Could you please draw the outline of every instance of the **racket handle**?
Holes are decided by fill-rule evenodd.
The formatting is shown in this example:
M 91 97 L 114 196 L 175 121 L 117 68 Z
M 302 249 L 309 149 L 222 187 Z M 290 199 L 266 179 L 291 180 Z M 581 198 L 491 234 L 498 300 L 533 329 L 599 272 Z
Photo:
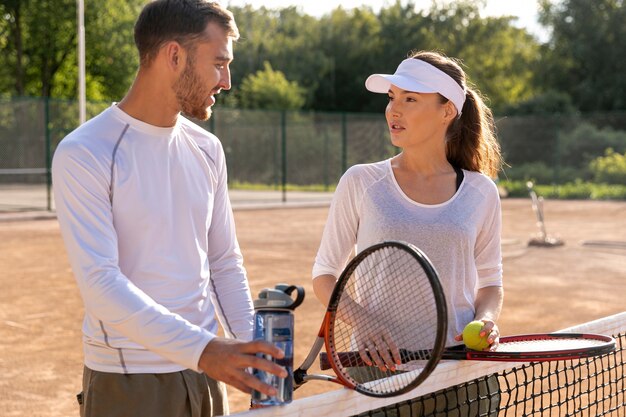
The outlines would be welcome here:
M 349 352 L 339 352 L 337 355 L 339 361 L 343 367 L 359 367 L 370 366 L 361 357 L 360 353 L 356 351 Z M 405 349 L 400 349 L 401 364 L 417 360 L 428 360 L 431 354 L 430 350 L 409 351 Z M 322 352 L 320 355 L 320 369 L 325 370 L 330 369 L 331 365 L 326 352 Z

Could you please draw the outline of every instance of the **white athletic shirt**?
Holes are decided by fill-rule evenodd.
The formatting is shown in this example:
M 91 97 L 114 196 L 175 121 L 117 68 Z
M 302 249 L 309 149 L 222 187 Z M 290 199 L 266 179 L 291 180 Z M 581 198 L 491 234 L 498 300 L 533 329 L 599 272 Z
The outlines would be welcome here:
M 227 188 L 227 177 L 224 152 L 217 138 L 181 116 L 173 128 L 156 127 L 134 119 L 114 105 L 74 131 L 61 141 L 54 155 L 52 171 L 56 209 L 67 252 L 85 307 L 83 334 L 85 365 L 93 370 L 117 373 L 167 373 L 189 368 L 198 371 L 198 361 L 204 348 L 218 330 L 216 313 L 228 336 L 248 340 L 252 338 L 253 306 L 236 234 Z
M 483 174 L 464 170 L 464 179 L 454 196 L 444 203 L 432 205 L 421 204 L 410 199 L 400 188 L 393 173 L 390 159 L 376 163 L 352 166 L 342 177 L 335 192 L 319 250 L 313 268 L 312 277 L 328 274 L 338 277 L 347 263 L 356 243 L 356 253 L 374 244 L 387 240 L 398 240 L 412 243 L 423 251 L 435 266 L 444 289 L 448 310 L 448 326 L 447 345 L 455 345 L 454 336 L 460 334 L 466 324 L 474 319 L 476 294 L 478 289 L 490 286 L 502 286 L 502 267 L 500 241 L 501 223 L 500 201 L 497 189 L 493 181 Z

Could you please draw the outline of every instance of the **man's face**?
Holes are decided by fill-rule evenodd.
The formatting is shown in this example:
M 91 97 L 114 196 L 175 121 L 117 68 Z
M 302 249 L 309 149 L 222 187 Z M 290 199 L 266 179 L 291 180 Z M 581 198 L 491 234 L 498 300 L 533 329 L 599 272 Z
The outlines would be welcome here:
M 229 66 L 233 58 L 233 51 L 232 40 L 221 27 L 214 23 L 209 23 L 205 31 L 208 40 L 200 40 L 187 50 L 187 57 L 185 67 L 180 76 L 175 82 L 173 87 L 177 98 L 180 110 L 188 116 L 201 120 L 206 120 L 210 117 L 211 111 L 210 107 L 215 103 L 214 95 L 218 94 L 222 89 L 227 90 L 231 88 L 230 71 Z

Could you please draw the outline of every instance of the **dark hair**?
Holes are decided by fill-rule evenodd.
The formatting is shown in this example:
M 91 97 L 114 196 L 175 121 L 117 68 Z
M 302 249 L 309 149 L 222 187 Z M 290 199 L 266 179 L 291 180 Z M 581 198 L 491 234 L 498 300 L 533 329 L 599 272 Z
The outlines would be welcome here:
M 409 54 L 411 58 L 418 59 L 436 67 L 454 79 L 466 92 L 465 102 L 462 109 L 461 117 L 453 121 L 448 127 L 446 134 L 446 155 L 448 160 L 452 165 L 463 169 L 480 172 L 495 178 L 502 165 L 502 158 L 500 148 L 496 137 L 494 120 L 491 110 L 485 104 L 479 92 L 467 86 L 465 73 L 457 61 L 437 52 L 422 51 Z M 446 98 L 440 95 L 443 103 L 448 102 Z
M 183 47 L 193 49 L 194 42 L 204 37 L 207 25 L 211 22 L 215 22 L 223 28 L 227 35 L 235 39 L 239 39 L 239 32 L 231 12 L 224 8 L 218 3 L 205 0 L 155 0 L 146 5 L 135 23 L 134 34 L 135 43 L 139 52 L 141 66 L 150 64 L 160 49 L 166 42 L 173 41 L 180 43 Z

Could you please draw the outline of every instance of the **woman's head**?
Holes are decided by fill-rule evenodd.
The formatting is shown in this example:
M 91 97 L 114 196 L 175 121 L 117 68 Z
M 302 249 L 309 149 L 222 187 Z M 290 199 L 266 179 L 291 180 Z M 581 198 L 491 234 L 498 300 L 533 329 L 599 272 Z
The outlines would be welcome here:
M 465 73 L 457 61 L 435 52 L 421 51 L 412 54 L 400 64 L 395 74 L 391 75 L 376 74 L 369 77 L 365 85 L 370 91 L 390 94 L 390 100 L 395 100 L 399 92 L 408 92 L 425 93 L 424 97 L 435 93 L 442 110 L 442 117 L 447 126 L 445 131 L 446 149 L 446 157 L 452 165 L 468 170 L 477 171 L 495 177 L 501 166 L 500 149 L 496 139 L 492 114 L 477 92 L 467 86 Z M 450 111 L 456 112 L 451 116 L 447 116 Z

